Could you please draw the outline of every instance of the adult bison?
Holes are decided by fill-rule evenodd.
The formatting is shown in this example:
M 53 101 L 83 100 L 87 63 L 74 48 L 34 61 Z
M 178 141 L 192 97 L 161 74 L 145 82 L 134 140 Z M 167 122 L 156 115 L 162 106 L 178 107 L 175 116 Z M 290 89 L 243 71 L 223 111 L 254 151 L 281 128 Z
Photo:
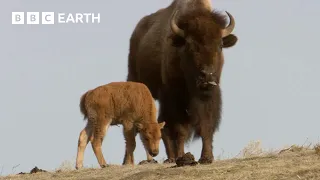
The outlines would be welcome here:
M 147 85 L 151 92 L 154 99 L 159 100 L 160 110 L 158 122 L 166 121 L 166 125 L 162 133 L 162 138 L 164 142 L 168 159 L 164 162 L 175 162 L 176 158 L 184 156 L 184 143 L 190 139 L 193 132 L 195 138 L 201 137 L 202 141 L 202 150 L 199 162 L 203 164 L 210 163 L 214 160 L 212 149 L 213 136 L 220 124 L 221 108 L 221 94 L 219 84 L 224 61 L 222 49 L 234 46 L 237 41 L 237 37 L 231 33 L 235 25 L 235 21 L 231 14 L 227 12 L 230 22 L 228 25 L 224 16 L 215 11 L 212 11 L 210 1 L 202 0 L 175 0 L 169 6 L 142 18 L 138 23 L 134 30 L 130 39 L 130 47 L 128 59 L 128 72 L 127 81 L 132 81 L 141 82 Z

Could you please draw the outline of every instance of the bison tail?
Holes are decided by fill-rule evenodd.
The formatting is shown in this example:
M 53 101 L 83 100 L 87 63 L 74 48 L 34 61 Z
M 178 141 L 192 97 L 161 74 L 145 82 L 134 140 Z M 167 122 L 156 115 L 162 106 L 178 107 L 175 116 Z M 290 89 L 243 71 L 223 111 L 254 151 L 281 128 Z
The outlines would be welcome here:
M 87 119 L 87 110 L 85 106 L 85 100 L 87 95 L 89 91 L 87 92 L 81 96 L 80 101 L 80 105 L 79 103 L 81 113 L 83 114 L 84 118 L 83 117 L 84 120 Z

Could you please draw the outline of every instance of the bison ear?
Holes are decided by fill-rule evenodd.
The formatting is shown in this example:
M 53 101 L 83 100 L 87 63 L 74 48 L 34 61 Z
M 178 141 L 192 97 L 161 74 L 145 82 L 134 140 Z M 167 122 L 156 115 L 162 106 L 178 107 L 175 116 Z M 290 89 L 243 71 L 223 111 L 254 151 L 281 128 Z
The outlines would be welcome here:
M 165 122 L 163 122 L 159 123 L 160 130 L 161 128 L 162 130 L 165 125 Z
M 234 46 L 237 42 L 238 39 L 237 36 L 236 36 L 232 34 L 231 34 L 227 36 L 222 39 L 223 41 L 223 48 L 228 48 Z
M 139 123 L 136 123 L 135 125 L 137 129 L 139 132 L 143 130 L 144 127 L 143 124 Z

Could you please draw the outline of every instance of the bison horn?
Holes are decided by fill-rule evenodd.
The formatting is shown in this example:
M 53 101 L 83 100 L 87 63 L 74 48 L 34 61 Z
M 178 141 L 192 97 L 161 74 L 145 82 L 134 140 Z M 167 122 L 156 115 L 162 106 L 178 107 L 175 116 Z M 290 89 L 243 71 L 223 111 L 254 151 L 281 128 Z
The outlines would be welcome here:
M 181 37 L 185 37 L 184 31 L 178 27 L 175 21 L 177 12 L 178 12 L 178 10 L 174 12 L 171 18 L 171 23 L 170 25 L 171 29 L 173 32 Z
M 223 38 L 229 35 L 233 30 L 235 26 L 235 21 L 232 15 L 226 11 L 227 15 L 229 16 L 230 22 L 228 26 L 224 29 L 222 31 L 222 38 Z

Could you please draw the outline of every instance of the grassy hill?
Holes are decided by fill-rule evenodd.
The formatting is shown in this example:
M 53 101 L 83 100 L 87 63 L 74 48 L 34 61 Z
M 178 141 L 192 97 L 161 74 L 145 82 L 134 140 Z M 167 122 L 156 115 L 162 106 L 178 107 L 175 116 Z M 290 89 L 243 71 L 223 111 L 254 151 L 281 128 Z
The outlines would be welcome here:
M 216 160 L 213 164 L 207 165 L 202 165 L 178 167 L 171 167 L 176 164 L 165 164 L 139 165 L 128 167 L 129 166 L 112 165 L 104 169 L 96 168 L 97 169 L 87 168 L 80 170 L 60 170 L 52 172 L 43 172 L 32 174 L 16 175 L 12 175 L 0 178 L 0 180 L 8 179 L 13 180 L 24 180 L 45 179 L 49 180 L 53 179 L 62 180 L 98 180 L 102 179 L 117 180 L 160 180 L 164 179 L 181 180 L 205 180 L 203 179 L 217 180 L 280 180 L 284 179 L 297 180 L 303 179 L 308 180 L 320 180 L 320 146 L 316 145 L 314 147 L 294 146 L 279 151 L 267 152 L 263 152 L 260 150 L 256 150 L 256 147 L 252 147 L 242 150 L 242 158 L 236 158 L 224 160 Z

